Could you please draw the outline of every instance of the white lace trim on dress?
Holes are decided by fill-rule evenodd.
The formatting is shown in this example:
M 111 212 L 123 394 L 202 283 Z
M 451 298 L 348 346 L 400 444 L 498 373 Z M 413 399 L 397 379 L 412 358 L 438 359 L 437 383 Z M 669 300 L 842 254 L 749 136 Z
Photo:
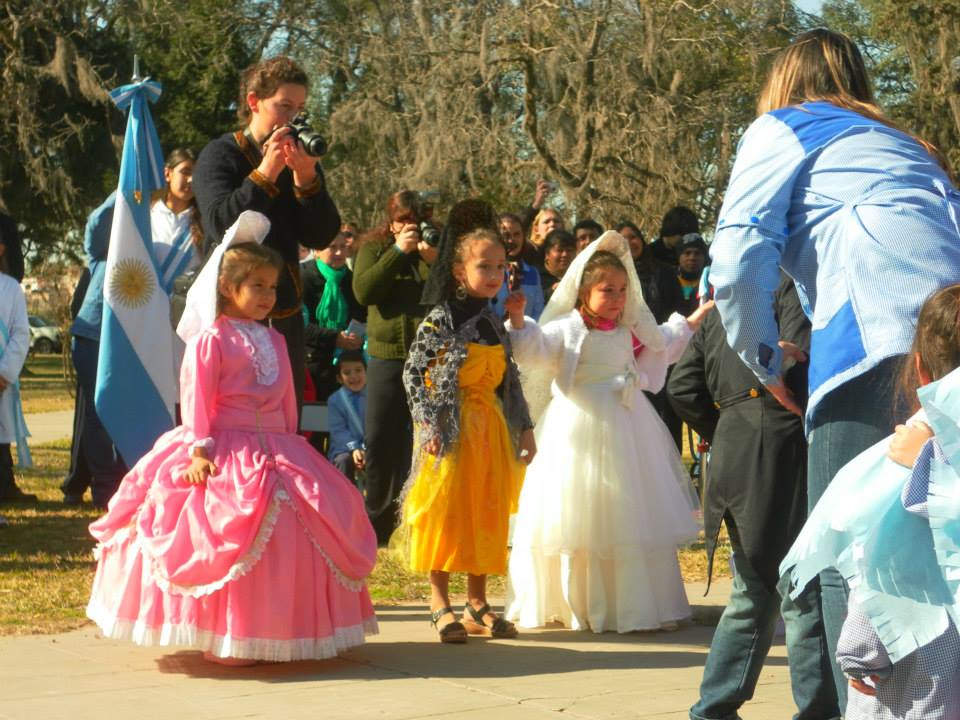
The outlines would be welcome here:
M 378 626 L 376 618 L 372 616 L 353 626 L 335 628 L 331 636 L 310 638 L 277 639 L 257 638 L 239 638 L 200 629 L 189 623 L 175 624 L 164 623 L 159 626 L 148 626 L 145 622 L 119 619 L 96 600 L 91 600 L 86 610 L 87 616 L 99 626 L 106 638 L 131 641 L 142 646 L 184 646 L 211 653 L 218 657 L 229 657 L 279 662 L 330 658 L 346 650 L 364 644 L 366 635 L 378 634 Z
M 151 578 L 163 592 L 196 598 L 209 595 L 221 589 L 227 584 L 247 574 L 259 561 L 272 536 L 280 511 L 280 503 L 285 502 L 291 507 L 300 527 L 329 568 L 337 582 L 346 589 L 352 592 L 359 592 L 365 588 L 365 580 L 351 578 L 342 572 L 309 531 L 292 499 L 283 487 L 278 486 L 271 500 L 251 547 L 227 572 L 222 579 L 207 584 L 194 586 L 183 586 L 172 582 L 160 572 L 158 561 L 146 553 L 142 546 L 138 544 L 138 549 L 143 555 L 150 569 Z M 94 557 L 99 560 L 103 549 L 110 548 L 130 538 L 134 543 L 138 541 L 134 519 L 130 524 L 115 533 L 108 541 L 98 544 L 94 549 Z M 149 491 L 148 499 L 153 500 Z
M 227 572 L 222 579 L 204 585 L 190 586 L 177 585 L 162 575 L 157 561 L 140 548 L 149 564 L 151 576 L 161 590 L 168 593 L 187 596 L 195 598 L 211 594 L 221 589 L 227 584 L 247 574 L 259 561 L 265 548 L 271 537 L 280 512 L 280 502 L 286 499 L 286 493 L 279 487 L 272 498 L 250 549 Z
M 214 449 L 215 443 L 213 437 L 205 437 L 207 438 L 198 439 L 190 445 L 190 449 L 191 453 L 195 450 L 199 448 L 204 450 L 208 453 Z
M 283 499 L 288 502 L 297 517 L 301 527 L 304 531 L 311 543 L 327 564 L 329 568 L 339 583 L 345 588 L 354 592 L 358 592 L 364 588 L 365 584 L 365 579 L 357 579 L 351 578 L 346 575 L 339 569 L 320 544 L 309 531 L 300 514 L 295 502 L 284 492 Z
M 266 386 L 276 383 L 279 376 L 279 365 L 276 352 L 268 330 L 266 327 L 256 322 L 235 320 L 230 319 L 230 324 L 239 334 L 250 351 L 255 371 L 257 383 Z

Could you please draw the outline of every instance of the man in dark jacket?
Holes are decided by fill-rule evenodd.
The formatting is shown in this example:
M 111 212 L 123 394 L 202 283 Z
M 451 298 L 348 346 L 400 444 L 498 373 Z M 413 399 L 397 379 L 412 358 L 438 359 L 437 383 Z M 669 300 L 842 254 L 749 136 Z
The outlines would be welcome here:
M 733 549 L 735 577 L 730 601 L 715 632 L 700 688 L 700 699 L 689 712 L 693 720 L 736 717 L 738 708 L 752 696 L 773 637 L 777 617 L 782 613 L 786 626 L 786 640 L 794 698 L 801 718 L 833 719 L 840 716 L 820 610 L 818 588 L 814 582 L 795 601 L 778 591 L 779 565 L 806 519 L 806 447 L 802 419 L 786 410 L 769 394 L 729 347 L 719 313 L 711 313 L 704 322 L 673 371 L 667 386 L 669 399 L 681 418 L 711 443 L 711 455 L 703 501 L 709 580 L 721 521 L 726 524 Z M 805 350 L 809 346 L 810 326 L 801 308 L 792 281 L 785 275 L 775 298 L 781 338 Z M 784 378 L 801 405 L 806 397 L 806 363 L 793 367 Z

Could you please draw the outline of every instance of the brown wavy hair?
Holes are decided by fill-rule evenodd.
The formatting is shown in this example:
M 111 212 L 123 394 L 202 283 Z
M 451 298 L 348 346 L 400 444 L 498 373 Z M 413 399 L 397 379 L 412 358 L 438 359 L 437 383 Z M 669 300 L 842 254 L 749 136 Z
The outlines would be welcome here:
M 898 417 L 910 416 L 920 408 L 916 390 L 926 381 L 931 382 L 942 378 L 960 366 L 960 283 L 936 291 L 924 303 L 919 313 L 915 335 L 909 354 L 905 358 L 897 385 L 897 404 L 896 409 Z M 921 371 L 926 377 L 921 379 Z
M 248 93 L 253 92 L 262 100 L 273 96 L 282 84 L 294 84 L 309 87 L 308 75 L 300 65 L 288 57 L 281 55 L 264 60 L 247 68 L 242 72 L 241 77 L 237 114 L 241 122 L 245 125 L 249 123 L 251 116 L 251 112 L 246 100 Z
M 415 191 L 407 190 L 402 190 L 392 193 L 386 202 L 386 218 L 383 223 L 375 227 L 357 239 L 357 246 L 372 242 L 394 242 L 390 229 L 391 223 L 400 217 L 409 214 L 416 216 L 418 223 L 419 195 Z
M 921 144 L 952 178 L 952 173 L 945 157 L 933 144 L 905 130 L 886 117 L 876 101 L 863 58 L 855 43 L 846 35 L 819 27 L 800 35 L 776 57 L 758 101 L 758 115 L 782 108 L 812 101 L 824 101 L 855 112 L 906 134 Z

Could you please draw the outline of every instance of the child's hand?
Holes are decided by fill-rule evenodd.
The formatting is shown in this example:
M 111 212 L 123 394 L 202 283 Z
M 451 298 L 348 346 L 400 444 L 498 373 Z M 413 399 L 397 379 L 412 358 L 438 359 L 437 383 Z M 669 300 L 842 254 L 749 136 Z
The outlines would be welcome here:
M 352 451 L 352 457 L 354 464 L 355 470 L 363 470 L 365 463 L 365 451 L 361 449 L 357 449 Z
M 699 306 L 687 319 L 687 322 L 690 328 L 694 332 L 696 332 L 706 316 L 713 310 L 715 303 L 712 299 Z
M 180 479 L 190 484 L 199 485 L 205 484 L 208 476 L 214 475 L 218 472 L 214 463 L 206 458 L 198 456 L 192 458 L 190 467 L 184 473 Z
M 428 440 L 422 446 L 424 451 L 433 456 L 437 456 L 440 451 L 440 439 L 437 435 Z
M 522 461 L 529 465 L 532 461 L 537 452 L 535 437 L 533 429 L 527 429 L 522 432 L 520 436 L 519 443 L 520 457 Z
M 512 327 L 517 330 L 524 328 L 524 312 L 526 304 L 526 297 L 522 291 L 518 290 L 509 294 L 504 301 L 504 308 L 509 317 Z
M 0 393 L 1 393 L 6 390 L 9 384 L 5 378 L 1 377 L 0 378 Z
M 863 694 L 870 696 L 876 696 L 876 685 L 880 680 L 879 676 L 872 675 L 868 677 L 872 681 L 873 685 L 868 684 L 862 680 L 854 678 L 850 678 L 849 683 L 852 688 Z
M 900 465 L 907 467 L 912 467 L 922 448 L 928 439 L 934 435 L 933 431 L 927 424 L 920 421 L 915 421 L 907 425 L 897 425 L 895 429 L 895 436 L 892 440 L 887 454 L 888 458 Z

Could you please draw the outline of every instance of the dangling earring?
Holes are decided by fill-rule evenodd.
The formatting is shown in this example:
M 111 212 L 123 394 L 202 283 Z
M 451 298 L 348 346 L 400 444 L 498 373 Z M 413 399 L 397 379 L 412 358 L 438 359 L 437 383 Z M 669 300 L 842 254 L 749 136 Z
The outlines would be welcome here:
M 465 285 L 462 283 L 458 283 L 455 292 L 455 296 L 457 300 L 463 301 L 467 299 L 468 294 Z

